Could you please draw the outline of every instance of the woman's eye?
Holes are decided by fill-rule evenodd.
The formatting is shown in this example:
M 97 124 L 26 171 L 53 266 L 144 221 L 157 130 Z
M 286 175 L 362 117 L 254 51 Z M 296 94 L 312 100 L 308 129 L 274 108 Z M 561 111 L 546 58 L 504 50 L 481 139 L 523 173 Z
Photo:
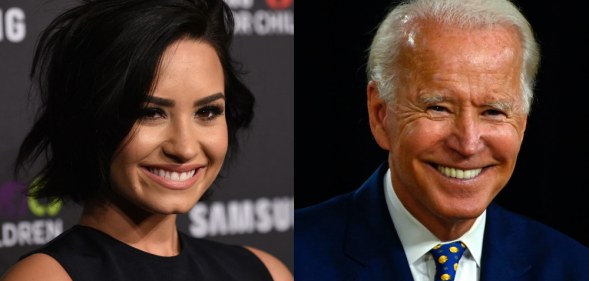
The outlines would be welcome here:
M 199 118 L 205 120 L 205 121 L 212 120 L 221 115 L 224 113 L 224 109 L 222 106 L 214 105 L 209 105 L 203 107 L 199 109 L 198 110 L 195 115 Z
M 145 108 L 142 113 L 141 115 L 141 119 L 146 120 L 151 120 L 165 117 L 165 115 L 164 111 L 159 108 Z

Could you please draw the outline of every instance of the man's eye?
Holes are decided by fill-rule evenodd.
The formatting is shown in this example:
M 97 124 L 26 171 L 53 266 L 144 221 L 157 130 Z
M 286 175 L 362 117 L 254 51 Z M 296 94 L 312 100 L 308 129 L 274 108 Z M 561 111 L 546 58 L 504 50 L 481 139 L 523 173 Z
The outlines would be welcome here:
M 493 109 L 489 109 L 484 112 L 485 115 L 492 116 L 505 115 L 503 111 Z
M 440 112 L 444 112 L 448 110 L 446 108 L 442 106 L 439 106 L 435 105 L 437 106 L 432 106 L 428 107 L 428 111 L 429 110 Z

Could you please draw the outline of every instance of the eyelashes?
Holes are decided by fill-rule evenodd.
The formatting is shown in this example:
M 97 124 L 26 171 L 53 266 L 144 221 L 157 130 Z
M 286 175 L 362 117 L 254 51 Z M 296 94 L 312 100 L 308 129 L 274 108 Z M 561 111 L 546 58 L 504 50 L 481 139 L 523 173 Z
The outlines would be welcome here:
M 147 107 L 145 108 L 144 108 L 140 115 L 140 120 L 154 120 L 159 118 L 163 118 L 165 116 L 165 112 L 161 109 L 156 107 Z
M 212 120 L 223 114 L 224 114 L 224 107 L 223 107 L 219 105 L 207 105 L 200 108 L 196 111 L 195 116 L 207 121 Z
M 211 121 L 224 114 L 224 106 L 220 105 L 211 104 L 205 105 L 197 109 L 194 113 L 194 118 L 206 122 Z M 153 106 L 147 105 L 140 114 L 139 121 L 154 121 L 169 118 L 169 113 L 163 107 Z

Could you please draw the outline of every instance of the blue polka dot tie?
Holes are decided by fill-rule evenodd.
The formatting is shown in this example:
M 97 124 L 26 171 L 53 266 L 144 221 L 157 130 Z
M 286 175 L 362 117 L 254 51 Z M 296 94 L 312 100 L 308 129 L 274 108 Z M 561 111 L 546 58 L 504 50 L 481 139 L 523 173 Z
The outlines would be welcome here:
M 457 268 L 458 268 L 458 263 L 463 254 L 466 247 L 464 244 L 459 241 L 445 244 L 439 244 L 434 247 L 430 252 L 434 259 L 436 266 L 436 271 L 434 281 L 453 281 L 455 277 Z

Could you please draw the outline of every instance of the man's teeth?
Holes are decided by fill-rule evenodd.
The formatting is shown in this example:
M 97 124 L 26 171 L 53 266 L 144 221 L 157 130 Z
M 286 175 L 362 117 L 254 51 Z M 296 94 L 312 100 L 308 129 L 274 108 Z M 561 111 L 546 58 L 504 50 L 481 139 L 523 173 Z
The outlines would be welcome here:
M 194 170 L 183 172 L 168 171 L 163 169 L 149 169 L 151 173 L 158 175 L 166 179 L 174 181 L 184 181 L 194 176 L 196 170 Z
M 449 177 L 460 179 L 470 179 L 475 177 L 481 173 L 482 169 L 482 168 L 467 170 L 463 170 L 449 167 L 439 166 L 438 165 L 438 170 L 443 174 Z

